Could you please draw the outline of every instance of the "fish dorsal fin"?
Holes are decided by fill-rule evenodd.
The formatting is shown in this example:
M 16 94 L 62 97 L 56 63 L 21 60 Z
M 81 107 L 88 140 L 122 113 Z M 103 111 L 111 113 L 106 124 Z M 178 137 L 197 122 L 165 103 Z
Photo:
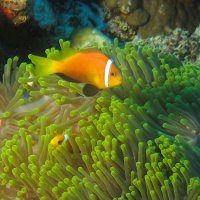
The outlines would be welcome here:
M 80 51 L 79 50 L 68 47 L 65 48 L 61 49 L 63 50 L 60 50 L 59 54 L 60 52 L 60 60 L 63 60 L 76 54 Z

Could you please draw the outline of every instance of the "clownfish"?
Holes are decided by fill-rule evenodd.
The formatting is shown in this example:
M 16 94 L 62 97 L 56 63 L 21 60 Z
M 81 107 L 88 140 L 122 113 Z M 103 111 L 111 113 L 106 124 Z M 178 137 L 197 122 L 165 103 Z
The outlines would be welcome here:
M 80 51 L 69 47 L 68 48 L 62 49 L 59 53 L 59 60 L 54 60 L 30 54 L 28 57 L 32 62 L 35 66 L 35 74 L 39 76 L 43 76 L 51 74 L 58 74 L 62 78 L 68 81 L 86 83 L 83 89 L 83 94 L 86 96 L 92 96 L 98 93 L 102 89 L 114 87 L 120 85 L 122 82 L 122 76 L 120 71 L 117 67 L 112 59 L 110 59 L 99 50 L 97 49 L 89 49 Z
M 69 152 L 73 152 L 73 149 L 70 142 L 68 141 L 72 139 L 75 140 L 76 137 L 81 135 L 79 134 L 73 134 L 67 135 L 69 134 L 65 134 L 63 135 L 58 135 L 53 138 L 50 142 L 50 144 L 54 147 L 52 148 L 56 149 L 58 145 L 62 144 L 62 142 L 67 142 L 68 148 L 69 148 Z M 78 149 L 78 146 L 75 142 L 75 144 Z

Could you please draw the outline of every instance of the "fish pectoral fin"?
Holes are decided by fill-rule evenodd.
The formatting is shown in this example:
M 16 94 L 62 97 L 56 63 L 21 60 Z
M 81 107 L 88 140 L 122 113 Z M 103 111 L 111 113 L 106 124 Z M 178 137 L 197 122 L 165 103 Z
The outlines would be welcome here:
M 76 80 L 61 73 L 56 73 L 56 75 L 57 75 L 63 79 L 64 80 L 68 81 L 69 82 L 80 83 L 80 82 Z
M 102 89 L 100 89 L 97 87 L 93 85 L 89 84 L 85 84 L 83 88 L 83 94 L 88 97 L 90 97 L 95 95 Z

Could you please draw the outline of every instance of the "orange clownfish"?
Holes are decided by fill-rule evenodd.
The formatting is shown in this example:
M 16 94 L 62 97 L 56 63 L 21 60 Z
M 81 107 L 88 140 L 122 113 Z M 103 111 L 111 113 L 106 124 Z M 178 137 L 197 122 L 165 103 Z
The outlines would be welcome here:
M 69 143 L 69 139 L 74 139 L 78 136 L 80 136 L 80 134 L 75 134 L 67 135 L 69 134 L 66 134 L 62 135 L 58 135 L 53 138 L 50 142 L 50 143 L 53 147 L 55 150 L 59 144 L 60 145 L 62 142 L 67 142 L 68 148 L 69 148 L 69 152 L 73 152 L 73 149 L 70 142 Z M 78 147 L 78 146 L 75 142 L 77 149 Z
M 86 83 L 83 89 L 83 94 L 87 96 L 92 96 L 98 93 L 100 89 L 110 88 L 122 84 L 122 76 L 120 71 L 117 67 L 112 59 L 110 59 L 99 50 L 97 49 L 89 49 L 80 51 L 69 47 L 70 48 L 62 49 L 59 53 L 59 60 L 54 60 L 30 54 L 28 57 L 36 67 L 35 70 L 35 74 L 39 76 L 43 76 L 51 74 L 56 74 L 60 75 L 64 79 L 70 81 Z

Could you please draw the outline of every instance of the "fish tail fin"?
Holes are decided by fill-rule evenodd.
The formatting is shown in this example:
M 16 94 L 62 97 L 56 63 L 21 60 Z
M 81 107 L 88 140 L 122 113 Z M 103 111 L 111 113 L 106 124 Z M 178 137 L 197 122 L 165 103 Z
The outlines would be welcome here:
M 30 59 L 35 66 L 35 74 L 39 76 L 45 76 L 47 75 L 56 73 L 55 62 L 57 61 L 51 60 L 51 59 L 38 56 L 37 56 L 30 54 L 29 54 L 28 58 Z

